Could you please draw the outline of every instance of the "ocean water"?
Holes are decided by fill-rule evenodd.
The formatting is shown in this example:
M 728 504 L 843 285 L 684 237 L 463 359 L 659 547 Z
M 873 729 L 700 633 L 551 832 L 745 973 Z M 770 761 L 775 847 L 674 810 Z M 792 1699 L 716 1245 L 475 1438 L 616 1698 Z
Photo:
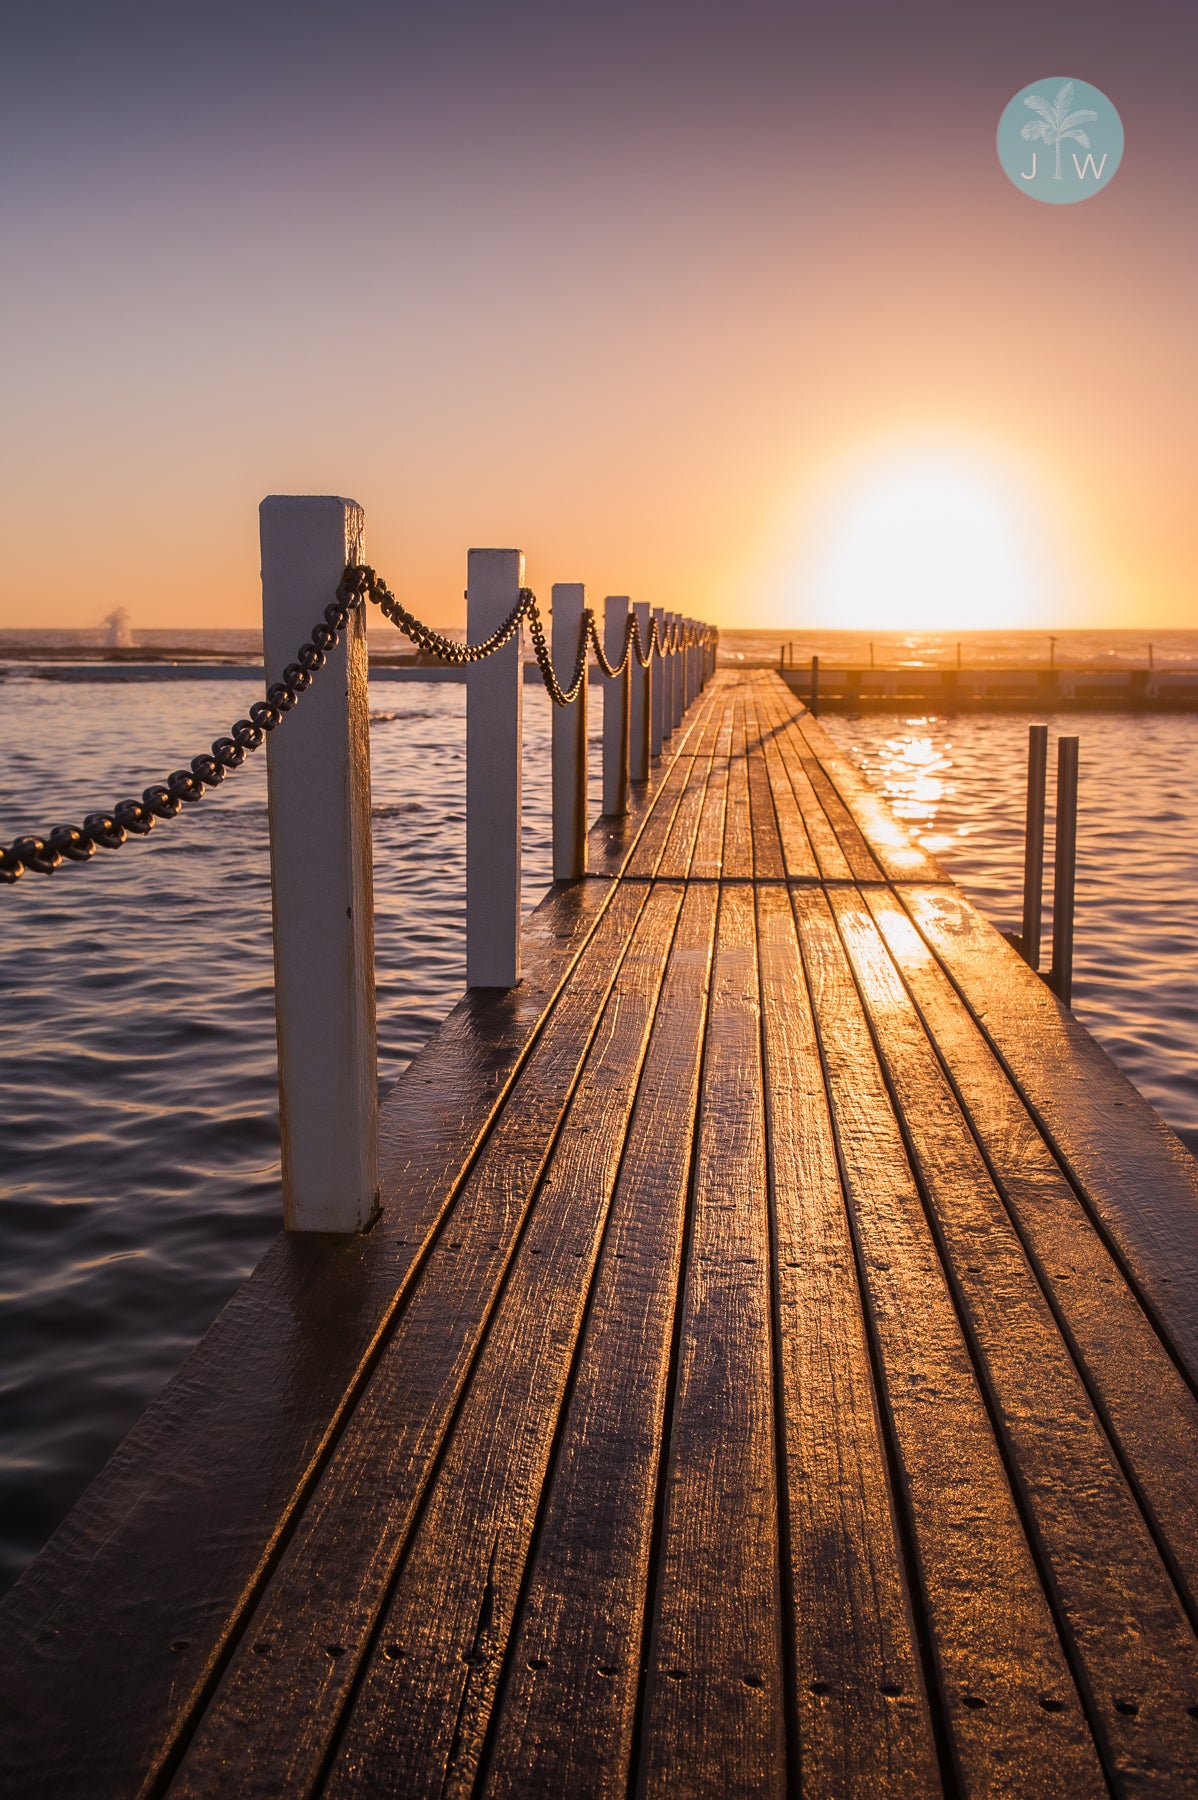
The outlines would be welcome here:
M 252 1267 L 279 1226 L 264 758 L 256 757 L 207 799 L 144 840 L 47 879 L 30 876 L 0 893 L 0 1413 L 0 1587 L 14 1578 Z M 1082 736 L 1082 796 L 1076 1009 L 1161 1112 L 1198 1148 L 1197 880 L 1198 716 L 1050 720 Z M 464 687 L 379 681 L 371 694 L 381 1084 L 387 1086 L 462 990 L 464 939 Z M 0 681 L 5 778 L 0 796 L 0 841 L 110 803 L 185 762 L 258 697 L 245 680 L 66 685 L 11 672 Z M 988 913 L 1006 928 L 1018 926 L 1026 719 L 973 716 L 966 719 L 830 718 L 824 722 Z M 525 688 L 525 905 L 533 904 L 549 881 L 547 697 Z M 771 634 L 724 634 L 725 653 L 757 660 L 770 652 Z M 1198 658 L 1198 634 L 1176 634 L 1175 659 Z M 1007 660 L 1045 652 L 1040 640 L 1005 649 Z M 833 654 L 827 633 L 813 647 Z

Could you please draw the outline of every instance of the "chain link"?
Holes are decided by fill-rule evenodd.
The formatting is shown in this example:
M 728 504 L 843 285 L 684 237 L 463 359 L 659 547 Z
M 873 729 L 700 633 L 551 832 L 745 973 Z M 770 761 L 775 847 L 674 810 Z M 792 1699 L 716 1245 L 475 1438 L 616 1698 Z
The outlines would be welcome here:
M 55 826 L 42 837 L 23 836 L 0 848 L 0 883 L 13 884 L 27 871 L 50 875 L 66 863 L 88 861 L 98 849 L 116 849 L 132 836 L 147 836 L 157 821 L 171 819 L 238 768 L 293 709 L 340 640 L 351 612 L 369 599 L 418 648 L 446 665 L 467 666 L 488 658 L 509 643 L 526 620 L 543 682 L 555 706 L 564 707 L 574 703 L 587 677 L 587 649 L 591 646 L 605 678 L 621 677 L 633 653 L 645 670 L 654 656 L 715 641 L 712 627 L 673 624 L 663 637 L 654 618 L 645 647 L 635 615 L 627 615 L 621 659 L 613 665 L 603 651 L 592 609 L 584 609 L 571 684 L 563 689 L 554 667 L 539 607 L 533 590 L 521 588 L 515 607 L 492 635 L 478 644 L 462 644 L 431 629 L 403 606 L 373 569 L 365 565 L 349 565 L 333 599 L 279 682 L 272 683 L 258 702 L 187 769 L 177 770 L 143 791 L 141 798 L 121 800 L 108 812 L 90 812 L 79 826 Z

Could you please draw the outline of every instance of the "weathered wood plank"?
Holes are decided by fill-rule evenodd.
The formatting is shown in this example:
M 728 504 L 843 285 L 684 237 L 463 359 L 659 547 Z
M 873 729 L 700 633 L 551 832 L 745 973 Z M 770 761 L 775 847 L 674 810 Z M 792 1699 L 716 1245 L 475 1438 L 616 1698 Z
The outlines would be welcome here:
M 654 874 L 660 879 L 685 879 L 690 870 L 696 837 L 723 717 L 724 704 L 713 695 L 706 707 L 703 729 L 693 742 L 694 754 L 686 758 L 680 770 L 683 785 L 666 836 L 659 842 L 655 856 L 652 844 L 646 846 L 646 855 L 640 854 L 640 844 L 629 863 L 630 878 L 641 878 Z
M 893 814 L 892 810 L 811 714 L 793 702 L 798 729 L 860 830 L 887 878 L 892 881 L 947 882 L 949 878 L 938 862 Z M 776 675 L 772 679 L 785 686 Z
M 809 783 L 833 830 L 855 880 L 868 883 L 884 880 L 883 872 L 864 834 L 816 755 L 803 729 L 811 715 L 805 714 L 793 719 L 784 733 L 784 740 L 791 743 Z M 830 743 L 824 738 L 829 756 L 834 755 Z
M 899 892 L 914 921 L 950 975 L 1058 1157 L 1070 1171 L 1090 1209 L 1196 1388 L 1198 1377 L 1198 1163 L 1071 1014 L 972 906 L 955 890 L 904 886 Z
M 554 1438 L 682 895 L 680 888 L 658 884 L 647 900 L 563 1123 L 562 1134 L 529 1218 L 502 1296 L 358 1684 L 324 1793 L 343 1794 L 457 1795 L 471 1792 L 514 1612 Z
M 746 687 L 742 685 L 736 690 L 733 703 L 722 873 L 724 879 L 752 880 L 754 872 L 754 850 L 748 779 L 747 754 Z
M 933 1228 L 1014 1473 L 1028 1531 L 1039 1546 L 1058 1618 L 1070 1644 L 1090 1720 L 1104 1747 L 1107 1764 L 1130 1788 L 1147 1778 L 1181 1794 L 1198 1775 L 1198 1736 L 1185 1709 L 1198 1689 L 1198 1642 L 999 1195 L 864 900 L 852 890 L 839 889 L 830 899 L 921 1178 Z
M 718 892 L 714 884 L 696 884 L 687 893 L 641 1081 L 572 1397 L 507 1672 L 485 1791 L 489 1794 L 623 1796 L 627 1790 L 642 1653 L 649 1560 L 658 1480 Z
M 790 880 L 817 881 L 820 877 L 820 868 L 783 761 L 777 738 L 784 726 L 768 692 L 760 697 L 760 713 L 764 734 L 763 751 L 781 844 L 786 877 Z
M 282 1760 L 289 1786 L 304 1792 L 324 1751 L 323 1723 L 348 1691 L 476 1351 L 633 928 L 650 890 L 644 885 L 621 883 L 526 1063 L 517 1091 L 518 1103 L 505 1106 L 435 1241 L 356 1405 L 234 1652 L 217 1693 L 217 1711 L 236 1721 L 247 1720 L 243 1754 L 274 1774 Z M 197 1747 L 176 1784 L 181 1792 L 207 1793 L 224 1778 Z
M 922 1664 L 907 1586 L 881 1423 L 877 1412 L 864 1316 L 819 1054 L 788 895 L 779 888 L 763 888 L 757 896 L 766 1073 L 766 1109 L 775 1245 L 775 1328 L 781 1387 L 793 1673 L 804 1795 L 902 1799 L 939 1793 L 940 1776 Z
M 768 728 L 762 720 L 760 683 L 754 683 L 746 696 L 747 759 L 752 825 L 751 833 L 755 879 L 759 881 L 783 881 L 787 872 L 764 749 Z
M 899 1498 L 907 1503 L 922 1595 L 951 1745 L 965 1790 L 990 1795 L 1068 1797 L 1105 1794 L 1105 1781 L 1023 1527 L 877 1061 L 852 975 L 825 897 L 815 890 L 791 889 L 831 1099 L 861 1278 L 865 1287 L 894 1450 L 902 1472 Z
M 852 870 L 834 829 L 813 788 L 805 768 L 800 750 L 801 741 L 791 719 L 786 716 L 776 694 L 767 691 L 763 702 L 775 731 L 774 741 L 781 763 L 791 787 L 796 805 L 816 860 L 818 877 L 824 881 L 852 880 Z
M 693 1224 L 687 1258 L 676 1392 L 673 1404 L 654 1613 L 648 1652 L 639 1780 L 645 1795 L 762 1795 L 786 1792 L 787 1765 L 773 1399 L 769 1253 L 754 896 L 746 886 L 724 885 L 721 896 L 694 1179 Z
M 1198 1608 L 1198 1403 L 1001 1067 L 975 1021 L 892 892 L 872 889 L 865 897 L 947 1071 L 1033 1263 L 1161 1537 L 1193 1612 Z
M 692 879 L 719 880 L 722 869 L 733 724 L 732 709 L 732 689 L 726 681 L 720 685 L 713 699 L 719 703 L 717 732 L 695 839 L 686 845 L 687 861 L 684 866 Z M 663 877 L 674 875 L 675 865 L 663 859 L 659 874 Z

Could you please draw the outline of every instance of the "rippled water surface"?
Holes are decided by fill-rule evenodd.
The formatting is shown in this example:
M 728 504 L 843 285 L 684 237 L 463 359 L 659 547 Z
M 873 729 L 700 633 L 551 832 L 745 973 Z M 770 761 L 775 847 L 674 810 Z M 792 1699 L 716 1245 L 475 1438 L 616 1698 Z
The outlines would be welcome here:
M 217 793 L 147 840 L 45 881 L 32 876 L 0 894 L 0 1021 L 0 1356 L 4 1413 L 0 1447 L 0 1583 L 17 1573 L 258 1258 L 278 1226 L 278 1190 L 264 761 L 256 757 Z M 1081 734 L 1083 795 L 1077 961 L 1077 1009 L 1148 1096 L 1198 1146 L 1195 866 L 1198 718 L 1051 720 Z M 381 1080 L 385 1087 L 452 1004 L 463 982 L 464 688 L 379 681 L 371 691 Z M 6 777 L 0 799 L 0 839 L 110 803 L 184 762 L 257 697 L 257 687 L 241 680 L 69 686 L 11 676 L 0 685 Z M 989 913 L 1003 926 L 1018 926 L 1026 719 L 974 717 L 966 720 L 830 719 L 825 722 Z M 548 701 L 526 689 L 526 904 L 548 882 Z

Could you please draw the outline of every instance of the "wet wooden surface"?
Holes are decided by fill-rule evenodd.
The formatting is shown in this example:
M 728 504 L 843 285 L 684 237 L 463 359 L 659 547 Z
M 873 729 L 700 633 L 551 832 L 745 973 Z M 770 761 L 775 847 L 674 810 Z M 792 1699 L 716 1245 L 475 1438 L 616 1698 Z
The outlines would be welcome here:
M 774 675 L 718 675 L 625 822 L 595 828 L 588 880 L 552 893 L 528 924 L 522 987 L 466 997 L 398 1084 L 383 1109 L 384 1213 L 365 1238 L 280 1240 L 0 1610 L 0 1790 L 19 1796 L 430 1795 L 1192 1796 L 1198 1791 L 1198 1166 L 1074 1020 L 907 834 Z

